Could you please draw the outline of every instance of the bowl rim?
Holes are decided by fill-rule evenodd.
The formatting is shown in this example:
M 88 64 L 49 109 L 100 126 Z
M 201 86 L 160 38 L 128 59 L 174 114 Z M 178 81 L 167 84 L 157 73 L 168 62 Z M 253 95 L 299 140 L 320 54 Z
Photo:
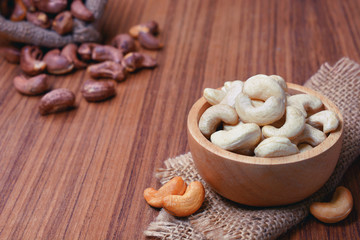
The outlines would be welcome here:
M 269 158 L 242 155 L 225 150 L 211 143 L 199 130 L 198 123 L 200 117 L 198 113 L 205 105 L 210 105 L 203 96 L 197 100 L 191 108 L 188 115 L 187 124 L 188 133 L 204 148 L 208 151 L 214 154 L 232 161 L 251 164 L 262 165 L 279 165 L 298 162 L 313 158 L 321 154 L 332 147 L 337 142 L 342 139 L 344 122 L 343 121 L 343 117 L 338 107 L 330 100 L 322 94 L 306 87 L 292 83 L 287 83 L 288 89 L 294 90 L 296 91 L 313 95 L 321 99 L 325 108 L 333 111 L 339 116 L 339 125 L 337 131 L 330 133 L 322 143 L 310 150 L 296 154 L 288 156 Z

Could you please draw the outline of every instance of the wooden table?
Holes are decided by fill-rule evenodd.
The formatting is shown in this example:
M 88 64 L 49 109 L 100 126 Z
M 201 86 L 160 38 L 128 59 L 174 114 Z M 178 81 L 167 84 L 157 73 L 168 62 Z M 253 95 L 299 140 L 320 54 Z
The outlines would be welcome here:
M 19 67 L 0 59 L 0 239 L 143 239 L 143 231 L 159 212 L 148 206 L 142 196 L 143 190 L 148 186 L 160 187 L 154 176 L 155 169 L 163 166 L 163 160 L 189 151 L 186 132 L 186 120 L 189 109 L 200 96 L 205 87 L 219 87 L 226 81 L 247 78 L 258 73 L 282 75 L 288 82 L 301 84 L 317 71 L 324 62 L 334 63 L 345 55 L 360 63 L 360 2 L 356 0 L 312 1 L 216 1 L 200 0 L 182 1 L 148 0 L 129 1 L 123 0 L 109 0 L 104 16 L 101 20 L 100 25 L 107 41 L 118 33 L 126 32 L 131 26 L 151 19 L 158 20 L 161 30 L 160 38 L 165 44 L 165 48 L 157 52 L 146 51 L 157 59 L 159 67 L 154 70 L 145 70 L 130 75 L 125 82 L 117 84 L 117 96 L 109 101 L 98 103 L 87 103 L 79 93 L 83 82 L 89 77 L 85 71 L 78 71 L 74 74 L 52 78 L 54 88 L 65 87 L 76 93 L 77 110 L 40 117 L 37 107 L 40 97 L 25 97 L 16 92 L 12 84 L 12 79 L 21 72 Z M 342 184 L 349 188 L 353 193 L 355 208 L 346 220 L 332 225 L 324 225 L 309 215 L 305 222 L 288 233 L 283 239 L 360 239 L 360 190 L 360 164 L 358 160 L 347 172 Z

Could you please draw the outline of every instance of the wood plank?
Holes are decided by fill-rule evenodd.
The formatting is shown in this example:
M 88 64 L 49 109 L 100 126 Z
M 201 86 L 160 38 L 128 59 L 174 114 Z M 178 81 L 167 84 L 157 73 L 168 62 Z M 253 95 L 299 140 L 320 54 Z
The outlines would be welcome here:
M 360 2 L 355 0 L 306 1 L 239 1 L 197 0 L 187 1 L 141 0 L 123 1 L 109 0 L 100 24 L 106 43 L 118 33 L 126 32 L 131 26 L 152 19 L 159 22 L 161 30 L 159 37 L 166 45 L 162 51 L 144 51 L 157 59 L 159 67 L 153 70 L 144 70 L 130 75 L 125 82 L 116 85 L 117 96 L 109 101 L 98 103 L 87 103 L 80 94 L 81 84 L 90 77 L 84 70 L 65 76 L 51 77 L 54 88 L 65 87 L 75 92 L 77 108 L 72 111 L 40 117 L 37 107 L 40 97 L 24 97 L 13 88 L 12 79 L 21 72 L 19 67 L 0 60 L 0 239 L 144 239 L 142 232 L 157 215 L 159 211 L 148 206 L 141 195 L 147 186 L 160 187 L 154 176 L 155 169 L 163 166 L 163 160 L 189 151 L 186 133 L 186 120 L 189 109 L 201 95 L 204 88 L 221 86 L 224 81 L 239 79 L 243 80 L 257 73 L 278 74 L 290 82 L 302 84 L 325 62 L 334 63 L 344 55 L 360 63 Z M 358 162 L 346 174 L 343 184 L 351 190 L 354 197 L 355 209 L 345 221 L 332 225 L 324 225 L 310 217 L 305 222 L 283 237 L 287 239 L 360 239 L 359 202 L 360 178 L 358 174 L 360 166 Z M 2 38 L 0 44 L 7 44 Z

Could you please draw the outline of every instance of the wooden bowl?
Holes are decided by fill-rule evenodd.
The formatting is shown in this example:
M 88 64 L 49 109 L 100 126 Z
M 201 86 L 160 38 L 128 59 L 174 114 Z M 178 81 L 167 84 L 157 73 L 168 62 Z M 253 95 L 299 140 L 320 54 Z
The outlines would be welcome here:
M 187 122 L 188 130 L 188 141 L 193 158 L 197 169 L 202 178 L 218 193 L 226 198 L 239 203 L 252 206 L 274 206 L 290 204 L 300 201 L 308 197 L 322 187 L 329 178 L 334 169 L 339 157 L 342 143 L 343 133 L 343 118 L 338 108 L 328 99 L 322 95 L 310 89 L 294 84 L 288 83 L 289 94 L 307 93 L 316 96 L 321 99 L 326 109 L 332 110 L 338 115 L 340 122 L 338 129 L 329 135 L 324 142 L 312 149 L 301 153 L 285 157 L 269 158 L 251 157 L 238 154 L 227 151 L 213 144 L 207 139 L 203 135 L 200 131 L 198 125 L 199 120 L 204 111 L 210 106 L 202 96 L 192 107 L 189 113 Z

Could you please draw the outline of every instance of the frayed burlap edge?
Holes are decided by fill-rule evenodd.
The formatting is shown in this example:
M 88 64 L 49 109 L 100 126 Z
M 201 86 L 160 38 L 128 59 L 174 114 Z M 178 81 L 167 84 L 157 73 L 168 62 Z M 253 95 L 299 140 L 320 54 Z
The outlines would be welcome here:
M 215 193 L 201 178 L 197 172 L 190 153 L 166 160 L 164 168 L 157 171 L 156 175 L 163 184 L 175 176 L 182 176 L 188 182 L 198 180 L 204 184 L 206 192 L 205 202 L 200 210 L 188 218 L 176 218 L 161 210 L 157 218 L 152 222 L 144 233 L 147 236 L 157 237 L 163 239 L 275 239 L 303 220 L 309 213 L 308 208 L 312 202 L 321 200 L 335 189 L 347 169 L 360 153 L 360 112 L 359 98 L 360 94 L 360 65 L 347 58 L 342 58 L 332 67 L 326 63 L 322 65 L 319 71 L 304 84 L 306 86 L 324 94 L 338 106 L 344 116 L 344 136 L 343 145 L 339 160 L 333 174 L 324 186 L 317 192 L 309 198 L 299 203 L 283 207 L 267 208 L 256 208 L 244 206 L 227 200 Z

